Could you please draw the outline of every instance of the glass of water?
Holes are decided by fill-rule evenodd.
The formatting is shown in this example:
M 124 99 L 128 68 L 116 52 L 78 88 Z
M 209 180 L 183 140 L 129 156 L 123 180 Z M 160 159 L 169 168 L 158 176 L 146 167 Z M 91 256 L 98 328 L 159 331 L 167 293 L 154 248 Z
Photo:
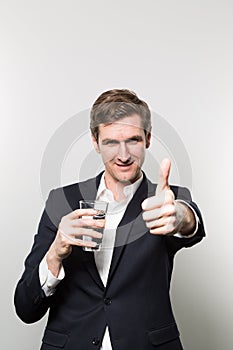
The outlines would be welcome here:
M 108 206 L 108 203 L 103 201 L 93 200 L 81 200 L 79 201 L 80 207 L 80 209 L 93 209 L 97 210 L 97 213 L 93 216 L 82 216 L 82 219 L 92 219 L 96 220 L 105 219 Z M 86 251 L 91 251 L 91 252 L 100 250 L 102 241 L 102 238 L 94 238 L 89 236 L 83 235 L 83 240 L 96 242 L 96 246 L 94 247 L 84 247 L 82 248 Z M 94 230 L 99 232 L 103 234 L 104 228 L 95 228 Z M 92 229 L 93 230 L 94 229 L 90 227 L 90 229 Z M 88 229 L 88 227 L 85 228 Z

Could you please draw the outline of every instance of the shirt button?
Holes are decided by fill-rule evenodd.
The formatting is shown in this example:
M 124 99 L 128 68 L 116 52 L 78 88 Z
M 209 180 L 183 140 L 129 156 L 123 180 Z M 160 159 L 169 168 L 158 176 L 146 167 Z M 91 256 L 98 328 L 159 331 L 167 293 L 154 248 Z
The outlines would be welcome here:
M 105 306 L 106 305 L 110 305 L 112 301 L 111 298 L 107 297 L 104 299 Z
M 94 345 L 99 345 L 100 343 L 100 339 L 98 338 L 93 338 L 92 343 Z

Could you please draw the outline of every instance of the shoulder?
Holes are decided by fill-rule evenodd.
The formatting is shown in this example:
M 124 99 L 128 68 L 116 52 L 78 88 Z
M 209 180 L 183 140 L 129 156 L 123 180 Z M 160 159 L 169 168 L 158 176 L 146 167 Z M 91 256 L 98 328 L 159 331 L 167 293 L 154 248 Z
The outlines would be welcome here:
M 79 182 L 67 185 L 62 187 L 56 188 L 50 191 L 48 198 L 46 202 L 46 211 L 49 216 L 55 218 L 59 219 L 63 216 L 73 211 L 79 207 L 79 200 L 86 198 L 90 199 L 95 198 L 97 190 L 97 186 L 99 178 L 99 174 L 98 176 Z
M 68 196 L 72 196 L 80 192 L 87 191 L 87 189 L 92 190 L 96 190 L 99 184 L 103 172 L 101 172 L 95 177 L 90 178 L 79 182 L 73 183 L 68 185 L 53 189 L 51 192 L 58 193 L 64 193 Z

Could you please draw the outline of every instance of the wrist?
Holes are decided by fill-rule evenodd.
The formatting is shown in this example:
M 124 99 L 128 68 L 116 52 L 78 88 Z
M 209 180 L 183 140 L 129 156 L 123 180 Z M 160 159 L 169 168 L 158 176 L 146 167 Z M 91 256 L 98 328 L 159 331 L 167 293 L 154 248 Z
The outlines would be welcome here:
M 52 245 L 51 247 L 46 255 L 46 260 L 48 268 L 55 277 L 57 277 L 59 274 L 62 264 L 62 260 L 56 253 L 56 252 Z
M 177 217 L 178 223 L 176 231 L 176 233 L 179 233 L 184 236 L 189 235 L 194 231 L 195 227 L 195 218 L 193 213 L 187 205 L 183 203 L 176 201 L 175 202 L 175 203 L 177 211 Z

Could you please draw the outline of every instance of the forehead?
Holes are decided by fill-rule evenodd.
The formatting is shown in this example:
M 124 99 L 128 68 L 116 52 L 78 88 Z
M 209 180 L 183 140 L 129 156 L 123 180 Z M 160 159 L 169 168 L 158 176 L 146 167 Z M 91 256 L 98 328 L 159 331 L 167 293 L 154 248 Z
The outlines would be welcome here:
M 133 115 L 125 117 L 121 119 L 110 124 L 100 124 L 99 127 L 99 137 L 102 139 L 106 137 L 110 138 L 121 137 L 128 137 L 131 135 L 140 135 L 144 134 L 144 131 L 142 125 L 141 117 L 137 114 L 133 114 Z

